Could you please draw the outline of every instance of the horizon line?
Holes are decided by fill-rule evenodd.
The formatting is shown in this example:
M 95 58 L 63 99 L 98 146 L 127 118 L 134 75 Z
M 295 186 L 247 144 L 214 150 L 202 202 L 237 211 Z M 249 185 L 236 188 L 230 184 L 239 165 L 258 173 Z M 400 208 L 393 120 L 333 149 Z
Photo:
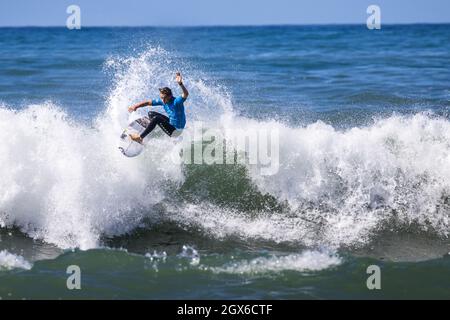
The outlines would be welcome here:
M 233 27 L 274 27 L 317 26 L 352 26 L 367 25 L 364 23 L 348 22 L 350 23 L 291 23 L 269 24 L 210 24 L 188 25 L 84 25 L 86 26 L 81 25 L 81 29 L 84 28 L 193 28 L 216 27 L 220 28 Z M 392 23 L 386 22 L 381 25 L 395 26 L 398 25 L 443 25 L 450 24 L 450 22 L 396 22 Z M 0 28 L 68 28 L 64 25 L 0 25 Z

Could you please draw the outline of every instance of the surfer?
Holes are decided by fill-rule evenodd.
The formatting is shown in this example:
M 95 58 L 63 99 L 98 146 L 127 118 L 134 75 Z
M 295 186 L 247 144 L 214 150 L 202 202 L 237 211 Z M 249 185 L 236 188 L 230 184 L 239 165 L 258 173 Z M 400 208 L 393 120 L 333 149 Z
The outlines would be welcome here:
M 162 114 L 154 111 L 149 111 L 148 115 L 150 122 L 144 131 L 140 134 L 130 134 L 131 139 L 142 144 L 144 138 L 158 125 L 167 135 L 174 136 L 174 132 L 179 132 L 185 127 L 186 121 L 184 106 L 184 103 L 188 97 L 189 93 L 183 83 L 182 75 L 178 72 L 176 74 L 176 81 L 182 90 L 182 95 L 178 97 L 174 97 L 170 88 L 166 87 L 159 89 L 160 93 L 160 98 L 143 102 L 128 108 L 128 112 L 133 112 L 140 108 L 147 106 L 155 106 L 162 105 L 168 116 Z

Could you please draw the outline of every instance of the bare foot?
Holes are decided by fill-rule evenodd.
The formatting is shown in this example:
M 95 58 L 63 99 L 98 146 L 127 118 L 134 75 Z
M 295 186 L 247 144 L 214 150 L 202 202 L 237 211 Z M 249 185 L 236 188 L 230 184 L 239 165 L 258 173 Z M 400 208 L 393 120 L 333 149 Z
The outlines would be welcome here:
M 132 140 L 141 144 L 143 143 L 143 139 L 139 136 L 141 135 L 135 134 L 131 134 L 129 135 Z

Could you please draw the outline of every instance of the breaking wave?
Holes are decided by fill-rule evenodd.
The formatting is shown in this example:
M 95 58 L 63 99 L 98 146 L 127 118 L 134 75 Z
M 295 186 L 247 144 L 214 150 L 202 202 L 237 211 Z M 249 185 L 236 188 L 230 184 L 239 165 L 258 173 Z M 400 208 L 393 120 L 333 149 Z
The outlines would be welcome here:
M 261 175 L 256 165 L 187 165 L 170 161 L 180 152 L 180 147 L 197 143 L 191 140 L 175 141 L 156 133 L 141 156 L 133 159 L 124 158 L 117 148 L 117 139 L 128 120 L 127 106 L 153 96 L 159 86 L 172 84 L 178 61 L 161 48 L 152 48 L 135 57 L 112 57 L 105 62 L 105 72 L 109 72 L 114 80 L 103 112 L 90 124 L 80 123 L 70 118 L 64 110 L 51 103 L 29 106 L 19 111 L 0 106 L 0 129 L 5 135 L 0 146 L 0 226 L 6 227 L 16 226 L 31 237 L 65 248 L 79 247 L 85 249 L 101 246 L 101 237 L 125 234 L 156 217 L 156 211 L 163 209 L 162 218 L 187 226 L 195 225 L 211 236 L 220 237 L 235 235 L 246 238 L 258 238 L 278 242 L 298 242 L 308 245 L 342 246 L 370 241 L 371 235 L 382 228 L 405 228 L 412 227 L 444 237 L 449 235 L 450 195 L 450 121 L 424 112 L 407 116 L 393 115 L 366 126 L 340 130 L 321 121 L 295 128 L 274 120 L 260 121 L 234 115 L 230 94 L 193 68 L 184 70 L 191 96 L 187 105 L 187 116 L 190 122 L 201 121 L 208 127 L 227 133 L 227 139 L 241 128 L 254 133 L 261 128 L 279 131 L 279 168 L 273 175 Z M 288 263 L 302 265 L 302 257 L 290 257 Z M 188 127 L 186 137 L 194 129 Z

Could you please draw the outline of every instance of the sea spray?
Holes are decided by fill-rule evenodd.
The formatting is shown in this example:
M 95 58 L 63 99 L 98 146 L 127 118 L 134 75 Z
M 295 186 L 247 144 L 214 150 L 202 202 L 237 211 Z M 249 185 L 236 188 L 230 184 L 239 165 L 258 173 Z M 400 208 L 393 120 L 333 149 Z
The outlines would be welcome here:
M 170 158 L 181 147 L 169 138 L 156 132 L 143 154 L 135 159 L 125 159 L 117 149 L 117 138 L 128 118 L 127 106 L 153 96 L 160 85 L 172 85 L 175 70 L 170 63 L 170 54 L 157 47 L 136 56 L 110 58 L 104 65 L 114 77 L 105 109 L 91 125 L 75 122 L 56 104 L 49 103 L 29 106 L 20 111 L 14 111 L 4 106 L 0 108 L 0 131 L 14 133 L 0 145 L 0 159 L 3 165 L 0 169 L 0 224 L 7 227 L 16 226 L 31 237 L 52 243 L 62 248 L 79 247 L 85 249 L 101 246 L 101 236 L 111 237 L 128 233 L 157 217 L 189 227 L 199 227 L 212 237 L 238 236 L 245 238 L 260 238 L 276 242 L 297 242 L 307 245 L 327 245 L 333 247 L 369 242 L 373 233 L 388 226 L 403 228 L 412 225 L 438 236 L 447 236 L 449 232 L 450 126 L 449 120 L 422 113 L 408 116 L 394 115 L 365 126 L 339 130 L 320 121 L 304 126 L 292 127 L 278 121 L 249 119 L 234 114 L 229 93 L 221 87 L 207 86 L 202 74 L 192 70 L 186 82 L 191 92 L 188 108 L 188 121 L 204 121 L 205 128 L 213 128 L 231 137 L 241 128 L 256 132 L 262 128 L 279 131 L 279 171 L 269 176 L 262 175 L 257 166 L 238 164 L 239 174 L 232 170 L 217 171 L 215 166 L 201 164 L 207 176 L 195 176 L 199 171 L 189 169 L 182 163 L 173 163 Z M 213 197 L 213 188 L 224 195 L 233 194 L 226 202 Z M 248 207 L 235 209 L 237 202 L 246 202 Z M 282 209 L 275 211 L 270 209 L 277 206 Z M 185 140 L 188 145 L 197 141 Z M 184 185 L 187 180 L 195 183 Z

